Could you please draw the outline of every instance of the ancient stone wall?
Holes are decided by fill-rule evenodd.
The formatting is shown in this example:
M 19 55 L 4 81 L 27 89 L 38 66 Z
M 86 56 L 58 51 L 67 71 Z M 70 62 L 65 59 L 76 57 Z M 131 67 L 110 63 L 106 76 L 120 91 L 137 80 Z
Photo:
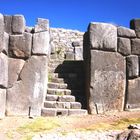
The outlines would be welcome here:
M 84 33 L 76 30 L 71 30 L 59 28 L 50 28 L 50 33 L 51 37 L 50 41 L 51 49 L 51 53 L 55 55 L 56 58 L 56 55 L 59 55 L 60 59 L 77 60 L 83 60 L 83 37 Z
M 131 21 L 131 29 L 119 26 L 118 27 L 110 24 L 104 23 L 98 23 L 94 22 L 89 24 L 88 32 L 85 33 L 84 38 L 84 56 L 86 71 L 86 75 L 87 79 L 86 81 L 87 85 L 86 86 L 89 110 L 91 114 L 102 113 L 109 111 L 120 111 L 124 110 L 140 109 L 140 76 L 139 67 L 140 45 L 140 20 L 136 19 Z
M 48 20 L 38 19 L 37 25 L 35 26 L 34 31 L 32 28 L 26 27 L 26 22 L 24 16 L 20 15 L 16 15 L 12 16 L 6 15 L 4 16 L 0 13 L 0 107 L 0 117 L 4 117 L 5 114 L 10 115 L 29 115 L 27 114 L 38 116 L 41 114 L 41 109 L 44 98 L 47 88 L 47 66 L 49 50 L 49 24 Z

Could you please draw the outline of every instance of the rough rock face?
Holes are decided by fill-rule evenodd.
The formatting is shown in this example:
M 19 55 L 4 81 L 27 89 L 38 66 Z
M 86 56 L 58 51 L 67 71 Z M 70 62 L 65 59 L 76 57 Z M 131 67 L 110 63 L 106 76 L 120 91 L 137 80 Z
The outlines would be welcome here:
M 4 37 L 4 20 L 3 15 L 0 14 L 0 53 L 3 49 L 3 47 L 4 41 L 3 43 Z
M 91 113 L 93 114 L 98 113 L 102 113 L 108 111 L 123 110 L 124 101 L 125 87 L 125 60 L 120 54 L 116 53 L 106 52 L 91 50 L 90 69 L 90 82 L 89 101 L 89 108 Z
M 116 27 L 113 25 L 105 23 L 100 23 L 92 22 L 91 24 L 90 22 L 89 28 L 90 44 L 92 46 L 89 46 L 93 49 L 105 50 L 112 51 L 117 51 L 117 27 Z
M 139 95 L 140 87 L 140 78 L 135 78 L 137 79 L 129 80 L 128 81 L 128 87 L 127 98 L 126 109 L 133 109 L 140 108 L 140 93 Z
M 4 22 L 5 28 L 5 32 L 9 34 L 12 34 L 12 16 L 8 15 L 4 15 Z
M 140 39 L 133 39 L 131 40 L 132 44 L 132 54 L 140 55 L 140 46 L 139 48 L 140 44 Z
M 0 118 L 3 118 L 5 116 L 6 102 L 6 89 L 0 89 Z
M 16 82 L 13 86 L 13 87 L 8 89 L 7 92 L 7 115 L 28 115 L 29 111 L 29 107 L 31 107 L 31 115 L 40 116 L 42 103 L 43 103 L 44 96 L 46 92 L 47 80 L 46 82 L 47 72 L 47 57 L 45 56 L 32 56 L 25 64 L 20 74 L 20 78 L 21 80 Z

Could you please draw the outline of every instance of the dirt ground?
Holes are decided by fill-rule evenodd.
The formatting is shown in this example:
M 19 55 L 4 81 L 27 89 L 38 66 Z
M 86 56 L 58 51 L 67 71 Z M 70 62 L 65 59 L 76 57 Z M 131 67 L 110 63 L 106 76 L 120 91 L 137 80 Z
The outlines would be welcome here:
M 60 128 L 54 131 L 71 131 L 77 129 L 83 129 L 88 127 L 94 124 L 101 123 L 107 123 L 105 124 L 111 123 L 118 120 L 125 118 L 140 118 L 140 111 L 138 112 L 125 112 L 113 113 L 102 115 L 93 115 L 79 116 L 61 117 L 54 117 L 54 119 L 56 119 L 60 122 L 61 126 Z M 30 119 L 27 117 L 5 117 L 5 118 L 0 120 L 0 140 L 8 140 L 12 139 L 16 140 L 20 140 L 20 134 L 17 132 L 16 131 L 18 128 L 27 123 L 29 123 L 33 121 L 35 119 Z M 14 139 L 12 135 L 11 137 L 13 131 L 14 131 Z M 48 117 L 45 118 L 48 119 Z

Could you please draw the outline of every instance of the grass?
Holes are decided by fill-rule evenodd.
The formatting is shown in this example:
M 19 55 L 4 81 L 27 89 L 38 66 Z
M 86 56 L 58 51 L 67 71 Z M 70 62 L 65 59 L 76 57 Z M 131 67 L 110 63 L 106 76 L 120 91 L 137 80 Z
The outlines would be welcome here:
M 60 126 L 57 120 L 52 118 L 46 118 L 40 117 L 38 118 L 37 118 L 31 122 L 26 124 L 25 124 L 17 129 L 17 132 L 21 134 L 23 136 L 22 140 L 31 140 L 34 135 L 42 133 L 45 133 L 51 130 Z
M 121 119 L 110 124 L 108 123 L 109 124 L 105 123 L 100 123 L 92 125 L 84 129 L 86 130 L 93 131 L 97 130 L 95 131 L 101 130 L 105 130 L 103 131 L 110 130 L 122 130 L 127 129 L 130 124 L 139 124 L 140 122 L 140 118 L 131 118 L 127 119 L 129 118 L 123 118 L 125 119 Z
M 52 81 L 52 77 L 51 74 L 48 74 L 48 82 L 51 82 Z

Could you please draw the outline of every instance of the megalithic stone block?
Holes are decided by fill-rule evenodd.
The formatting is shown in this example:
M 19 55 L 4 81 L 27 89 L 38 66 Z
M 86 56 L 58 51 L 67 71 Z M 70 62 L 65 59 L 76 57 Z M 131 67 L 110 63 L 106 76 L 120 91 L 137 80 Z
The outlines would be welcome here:
M 30 115 L 36 116 L 40 116 L 41 114 L 41 109 L 43 101 L 45 98 L 46 93 L 47 89 L 47 65 L 48 60 L 47 56 L 32 56 L 32 57 L 28 59 L 25 63 L 23 68 L 19 76 L 20 80 L 15 83 L 12 88 L 7 89 L 7 115 L 26 115 L 26 117 L 29 113 L 30 111 Z
M 23 15 L 14 15 L 12 18 L 12 30 L 13 34 L 22 34 L 23 33 L 25 29 L 25 25 L 26 23 L 25 19 Z
M 91 50 L 91 55 L 90 62 L 89 71 L 88 75 L 90 76 L 90 80 L 86 82 L 90 83 L 89 84 L 88 91 L 89 89 L 88 98 L 87 96 L 88 100 L 89 110 L 91 114 L 101 113 L 113 111 L 122 111 L 124 106 L 124 99 L 126 82 L 125 79 L 126 79 L 125 72 L 126 67 L 125 66 L 125 58 L 121 55 L 117 53 L 113 52 L 106 52 L 94 50 Z
M 8 15 L 4 15 L 4 22 L 5 32 L 9 34 L 12 34 L 12 16 Z
M 127 70 L 127 74 L 128 78 L 134 78 L 139 76 L 139 60 L 138 56 L 134 55 L 131 55 L 126 58 Z
M 7 88 L 8 84 L 8 58 L 5 54 L 1 53 L 0 54 L 0 86 L 4 88 Z
M 8 51 L 9 43 L 9 34 L 5 32 L 4 33 L 4 42 L 3 51 L 4 51 L 6 55 L 8 55 Z
M 117 51 L 117 27 L 111 24 L 104 23 L 100 23 L 92 22 L 91 24 L 90 22 L 89 28 L 90 44 L 91 49 L 107 50 L 110 51 Z
M 32 34 L 28 33 L 24 33 L 23 35 L 10 35 L 10 41 L 9 50 L 9 54 L 11 57 L 26 58 L 30 57 L 31 55 L 32 39 Z
M 6 105 L 6 89 L 0 89 L 0 119 L 4 117 L 5 117 Z
M 131 42 L 131 46 L 132 54 L 139 55 L 140 55 L 140 39 L 135 38 L 137 39 L 132 39 Z
M 0 53 L 3 49 L 4 41 L 4 18 L 2 14 L 0 14 Z
M 45 55 L 49 54 L 50 50 L 50 48 L 48 47 L 50 47 L 49 43 L 50 39 L 49 32 L 47 31 L 43 32 L 41 32 L 33 34 L 33 42 L 32 53 L 35 54 L 41 54 Z
M 49 20 L 48 19 L 38 18 L 37 21 L 37 25 L 35 25 L 35 32 L 49 31 Z

